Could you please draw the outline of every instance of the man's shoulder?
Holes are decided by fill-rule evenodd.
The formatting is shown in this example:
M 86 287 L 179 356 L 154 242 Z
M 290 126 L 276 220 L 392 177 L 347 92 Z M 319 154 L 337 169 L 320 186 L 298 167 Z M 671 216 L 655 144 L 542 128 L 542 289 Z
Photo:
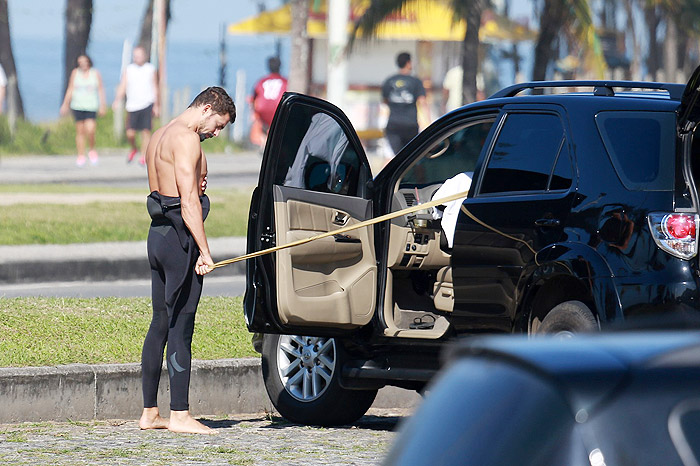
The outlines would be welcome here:
M 392 74 L 384 80 L 384 84 L 387 84 L 394 81 L 402 75 L 399 74 Z

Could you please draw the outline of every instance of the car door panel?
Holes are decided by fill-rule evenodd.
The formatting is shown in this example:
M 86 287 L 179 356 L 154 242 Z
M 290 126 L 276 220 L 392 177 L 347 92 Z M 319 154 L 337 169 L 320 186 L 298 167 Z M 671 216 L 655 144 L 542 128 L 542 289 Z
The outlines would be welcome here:
M 286 324 L 305 325 L 322 321 L 327 326 L 354 327 L 365 325 L 371 319 L 376 293 L 376 265 L 370 226 L 343 234 L 340 238 L 329 237 L 277 252 L 277 275 L 280 279 L 277 284 L 279 318 Z M 275 221 L 278 246 L 342 228 L 367 219 L 371 214 L 370 201 L 362 199 L 308 191 L 275 185 Z M 334 221 L 339 218 L 344 219 L 341 225 Z
M 373 212 L 372 201 L 367 199 L 366 184 L 373 177 L 361 144 L 347 117 L 335 106 L 319 99 L 294 93 L 285 93 L 279 105 L 271 127 L 261 166 L 260 177 L 250 212 L 248 252 L 277 247 L 325 233 L 371 218 Z M 257 257 L 247 262 L 247 288 L 244 302 L 246 321 L 251 331 L 334 335 L 355 329 L 370 322 L 376 306 L 377 270 L 373 232 L 371 226 L 302 244 Z

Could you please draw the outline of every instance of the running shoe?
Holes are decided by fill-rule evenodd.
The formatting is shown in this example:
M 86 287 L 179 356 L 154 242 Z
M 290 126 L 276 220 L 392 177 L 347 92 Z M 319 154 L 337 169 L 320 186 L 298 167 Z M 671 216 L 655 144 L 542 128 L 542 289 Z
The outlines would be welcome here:
M 96 150 L 93 149 L 88 152 L 88 155 L 91 165 L 94 165 L 93 166 L 98 164 L 98 154 Z
M 139 164 L 142 166 L 145 166 L 146 162 L 145 160 L 145 156 L 142 155 L 139 160 Z
M 85 155 L 78 155 L 76 161 L 76 165 L 79 167 L 83 167 L 86 163 L 86 159 Z
M 132 149 L 129 153 L 127 157 L 127 163 L 131 163 L 133 160 L 138 151 L 137 149 Z

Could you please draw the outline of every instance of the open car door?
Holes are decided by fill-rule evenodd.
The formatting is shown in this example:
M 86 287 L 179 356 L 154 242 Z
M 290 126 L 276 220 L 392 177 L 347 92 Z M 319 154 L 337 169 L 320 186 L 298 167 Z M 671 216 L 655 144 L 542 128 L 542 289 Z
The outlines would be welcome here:
M 697 124 L 700 119 L 700 66 L 698 66 L 691 76 L 685 88 L 681 98 L 681 103 L 677 111 L 678 117 L 677 125 L 679 133 L 686 133 L 691 131 Z
M 367 181 L 371 179 L 370 167 L 355 131 L 341 110 L 325 101 L 299 94 L 284 93 L 271 127 L 263 158 L 258 186 L 253 194 L 248 227 L 248 252 L 259 251 L 334 230 L 371 218 L 373 210 L 366 191 Z M 372 317 L 376 304 L 377 276 L 373 229 L 367 227 L 247 260 L 247 285 L 244 305 L 247 325 L 252 332 L 337 334 L 366 325 Z

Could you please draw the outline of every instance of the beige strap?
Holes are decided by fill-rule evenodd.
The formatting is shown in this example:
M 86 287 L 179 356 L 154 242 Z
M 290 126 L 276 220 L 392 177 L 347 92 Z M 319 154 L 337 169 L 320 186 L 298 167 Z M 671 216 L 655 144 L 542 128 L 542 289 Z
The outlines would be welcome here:
M 298 246 L 320 239 L 358 229 L 396 218 L 450 202 L 458 199 L 467 197 L 469 191 L 465 191 L 456 194 L 422 204 L 418 204 L 404 209 L 351 225 L 286 244 L 244 255 L 234 258 L 221 261 L 214 264 L 214 269 L 251 258 L 257 257 L 284 249 Z

